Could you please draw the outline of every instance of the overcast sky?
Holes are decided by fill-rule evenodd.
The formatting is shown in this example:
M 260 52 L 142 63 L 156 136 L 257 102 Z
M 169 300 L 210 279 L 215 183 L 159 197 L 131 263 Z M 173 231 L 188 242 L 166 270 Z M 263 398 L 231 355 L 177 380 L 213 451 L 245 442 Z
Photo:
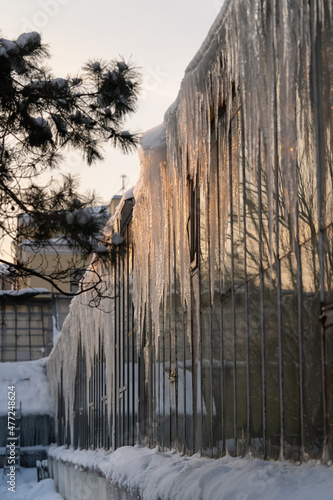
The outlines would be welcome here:
M 77 73 L 82 65 L 90 59 L 95 58 L 109 60 L 121 55 L 127 60 L 131 57 L 142 70 L 144 86 L 138 112 L 129 119 L 125 128 L 137 130 L 143 132 L 161 123 L 166 110 L 176 98 L 185 69 L 201 45 L 220 9 L 223 0 L 126 0 L 122 2 L 113 0 L 17 0 L 2 2 L 1 6 L 2 22 L 2 37 L 15 38 L 23 32 L 36 31 L 41 32 L 44 42 L 48 44 L 52 57 L 49 64 L 55 76 L 59 77 Z M 128 179 L 127 187 L 134 185 L 139 175 L 139 162 L 137 153 L 128 157 L 120 153 L 108 152 L 106 161 L 94 167 L 86 167 L 79 157 L 71 154 L 63 167 L 64 172 L 80 173 L 82 189 L 95 189 L 106 202 L 121 189 L 121 174 L 126 175 Z

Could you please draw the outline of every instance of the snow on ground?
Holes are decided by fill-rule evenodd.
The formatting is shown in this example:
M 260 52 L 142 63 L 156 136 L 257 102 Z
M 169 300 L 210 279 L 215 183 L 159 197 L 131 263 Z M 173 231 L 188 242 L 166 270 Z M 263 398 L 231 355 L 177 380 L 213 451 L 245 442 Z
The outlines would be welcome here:
M 21 470 L 16 473 L 16 481 L 15 492 L 8 491 L 7 477 L 3 475 L 3 469 L 0 469 L 0 496 L 1 500 L 8 500 L 12 499 L 19 500 L 64 500 L 56 491 L 55 484 L 52 479 L 47 479 L 37 482 L 37 468 L 21 468 Z
M 15 362 L 16 363 L 6 362 L 0 363 L 0 415 L 8 415 L 8 387 L 15 385 L 15 398 L 16 408 L 19 408 L 20 400 L 22 403 L 22 413 L 31 415 L 35 414 L 48 415 L 54 415 L 54 410 L 49 386 L 46 374 L 46 357 L 35 361 Z
M 97 470 L 114 483 L 133 493 L 138 491 L 142 499 L 147 500 L 275 500 L 312 500 L 316 498 L 323 500 L 331 500 L 333 489 L 333 468 L 313 461 L 306 464 L 298 465 L 280 461 L 279 462 L 265 461 L 248 457 L 244 458 L 225 457 L 215 460 L 200 457 L 196 455 L 189 457 L 181 455 L 174 451 L 160 452 L 156 449 L 137 446 L 133 447 L 128 446 L 120 448 L 112 453 L 101 450 L 75 450 L 62 447 L 51 446 L 49 450 L 50 456 L 72 464 Z

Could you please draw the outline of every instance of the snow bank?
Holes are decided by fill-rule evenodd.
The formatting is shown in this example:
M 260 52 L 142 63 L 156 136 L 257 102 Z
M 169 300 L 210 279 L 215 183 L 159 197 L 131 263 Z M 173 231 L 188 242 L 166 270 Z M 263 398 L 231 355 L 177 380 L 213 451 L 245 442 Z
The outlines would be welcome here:
M 26 469 L 22 468 L 16 477 L 16 486 L 15 493 L 8 491 L 8 486 L 6 483 L 6 478 L 0 473 L 0 496 L 1 500 L 8 500 L 14 498 L 18 500 L 63 500 L 60 494 L 56 492 L 55 482 L 51 479 L 46 479 L 38 483 L 37 482 L 37 468 L 30 468 Z
M 325 500 L 332 499 L 333 483 L 332 468 L 315 462 L 299 465 L 295 465 L 288 462 L 272 462 L 255 459 L 225 457 L 215 460 L 200 457 L 196 455 L 189 457 L 181 455 L 173 451 L 165 452 L 138 446 L 120 448 L 113 453 L 102 450 L 91 451 L 67 449 L 63 447 L 50 446 L 49 456 L 74 465 L 97 470 L 113 483 L 134 494 L 139 493 L 144 500 L 179 500 L 225 500 L 233 498 L 239 500 L 266 500 L 285 499 L 300 500 L 318 498 Z
M 40 360 L 21 362 L 8 362 L 0 363 L 0 415 L 7 415 L 8 399 L 8 386 L 14 385 L 16 388 L 16 408 L 22 401 L 22 413 L 26 415 L 54 415 L 54 410 L 51 398 L 50 390 L 46 374 L 46 357 Z

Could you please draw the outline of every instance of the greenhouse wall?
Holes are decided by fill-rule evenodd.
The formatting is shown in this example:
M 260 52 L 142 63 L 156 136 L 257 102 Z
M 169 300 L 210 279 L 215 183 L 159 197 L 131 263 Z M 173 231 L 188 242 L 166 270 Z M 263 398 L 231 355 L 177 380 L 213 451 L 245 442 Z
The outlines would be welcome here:
M 333 4 L 324 0 L 226 1 L 200 50 L 187 69 L 177 100 L 167 111 L 163 124 L 145 134 L 142 140 L 140 178 L 134 190 L 126 194 L 105 231 L 110 240 L 118 232 L 125 242 L 114 250 L 113 264 L 102 261 L 98 264 L 105 277 L 103 289 L 76 298 L 49 361 L 48 372 L 56 408 L 57 443 L 83 448 L 114 448 L 139 443 L 214 457 L 248 454 L 266 459 L 333 459 L 333 184 L 332 180 L 333 92 Z

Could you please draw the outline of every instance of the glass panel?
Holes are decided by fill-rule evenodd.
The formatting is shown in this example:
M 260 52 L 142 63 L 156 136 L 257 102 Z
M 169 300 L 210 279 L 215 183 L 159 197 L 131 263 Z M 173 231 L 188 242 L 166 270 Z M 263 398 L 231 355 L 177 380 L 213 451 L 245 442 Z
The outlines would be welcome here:
M 201 385 L 201 349 L 200 326 L 200 295 L 199 276 L 197 271 L 192 276 L 192 346 L 192 361 L 193 359 L 192 368 L 193 408 L 193 430 L 194 434 L 193 451 L 197 452 L 201 451 L 202 445 L 202 408 Z
M 245 279 L 244 270 L 244 231 L 243 208 L 243 181 L 241 147 L 241 134 L 240 113 L 238 110 L 231 123 L 231 149 L 232 177 L 232 193 L 233 241 L 233 250 L 234 284 L 236 286 Z
M 245 304 L 245 287 L 241 287 L 236 291 L 235 298 L 236 336 L 236 401 L 237 413 L 236 417 L 237 429 L 237 455 L 245 456 L 247 449 L 247 348 L 247 341 L 246 336 L 247 332 Z
M 325 340 L 326 362 L 326 373 L 327 395 L 327 420 L 328 442 L 328 449 L 329 457 L 332 458 L 333 456 L 333 325 L 332 325 L 325 329 Z
M 164 398 L 164 414 L 163 437 L 163 443 L 164 447 L 170 448 L 170 408 L 171 404 L 170 397 L 170 344 L 170 332 L 166 327 L 166 332 L 164 335 Z
M 224 411 L 225 433 L 225 448 L 231 455 L 235 455 L 235 441 L 236 437 L 234 434 L 234 388 L 235 384 L 234 373 L 234 343 L 233 328 L 232 305 L 232 297 L 230 296 L 223 300 L 222 304 L 223 310 L 223 362 L 224 398 Z
M 222 437 L 222 412 L 223 408 L 222 393 L 222 344 L 221 305 L 219 295 L 215 294 L 214 306 L 212 310 L 212 387 L 213 403 L 212 436 L 213 456 L 217 457 L 222 455 L 223 446 Z
M 158 350 L 157 371 L 158 369 L 157 378 L 157 437 L 157 441 L 161 446 L 163 442 L 163 437 L 164 421 L 163 417 L 164 405 L 163 406 L 164 398 L 164 383 L 163 360 L 163 338 L 164 337 L 160 336 L 158 342 Z M 161 329 L 163 325 L 162 323 Z
M 304 429 L 305 453 L 309 453 L 314 458 L 319 458 L 321 454 L 321 445 L 323 437 L 322 391 L 322 385 L 320 327 L 320 323 L 318 320 L 320 313 L 319 280 L 318 239 L 312 239 L 302 246 L 301 251 L 302 269 L 303 289 L 302 330 L 303 344 L 303 375 L 304 405 Z
M 325 330 L 325 346 L 326 368 L 326 381 L 327 403 L 327 418 L 328 440 L 328 447 L 329 457 L 333 458 L 333 325 L 329 325 Z M 333 227 L 331 226 L 324 232 L 324 245 L 325 285 L 325 304 L 330 307 L 333 303 Z M 332 322 L 333 311 L 331 309 L 329 318 L 326 319 L 326 324 Z
M 11 329 L 10 331 L 6 330 L 8 331 L 4 332 L 3 339 L 3 346 L 14 346 L 16 342 L 16 336 Z
M 300 399 L 300 378 L 299 355 L 299 340 L 298 307 L 297 266 L 296 257 L 294 253 L 289 253 L 286 257 L 281 260 L 281 290 L 282 312 L 282 329 L 283 349 L 282 353 L 283 359 L 284 403 L 284 421 L 285 443 L 285 458 L 292 460 L 299 460 L 299 452 L 301 444 Z
M 186 392 L 185 396 L 186 420 L 186 444 L 187 452 L 191 454 L 193 451 L 194 446 L 193 437 L 193 393 L 193 379 L 192 356 L 192 343 L 190 342 L 191 336 L 191 321 L 189 318 L 185 325 L 185 376 L 184 387 Z
M 203 453 L 209 456 L 211 455 L 212 442 L 211 433 L 212 427 L 213 409 L 212 386 L 212 372 L 211 347 L 210 324 L 210 308 L 204 308 L 201 312 L 202 351 L 201 387 L 202 401 L 202 443 Z
M 209 214 L 207 203 L 208 203 L 207 196 L 207 191 L 202 183 L 200 191 L 200 261 L 200 300 L 201 308 L 207 307 L 210 303 L 210 281 L 209 264 L 210 266 L 209 257 L 209 233 L 208 226 L 209 222 L 208 217 L 208 212 Z
M 262 328 L 260 288 L 260 279 L 258 277 L 249 282 L 249 294 L 248 298 L 249 306 L 249 351 L 250 357 L 249 361 L 250 375 L 250 426 L 251 448 L 252 453 L 257 457 L 262 457 L 264 453 L 263 430 L 263 406 L 262 393 L 263 389 L 262 372 L 262 357 L 263 353 L 262 348 Z
M 3 349 L 2 352 L 3 357 L 3 361 L 16 361 L 16 351 L 12 349 Z M 37 359 L 39 359 L 38 357 Z
M 264 317 L 265 339 L 265 367 L 266 389 L 267 440 L 267 457 L 272 458 L 278 458 L 280 451 L 280 415 L 279 366 L 278 317 L 277 288 L 276 265 L 272 269 L 264 273 Z
M 258 211 L 259 203 L 258 182 L 256 170 L 246 159 L 245 164 L 245 179 L 246 215 L 246 255 L 247 273 L 248 279 L 251 279 L 258 274 L 259 270 L 259 209 Z
M 17 345 L 20 346 L 28 346 L 29 349 L 29 336 L 25 334 L 26 335 L 18 335 L 17 338 Z
M 18 348 L 16 352 L 17 354 L 16 362 L 17 361 L 29 361 L 30 359 L 30 355 L 29 348 L 25 348 L 23 349 Z
M 178 404 L 177 391 L 176 352 L 176 289 L 174 269 L 174 259 L 172 251 L 171 252 L 170 258 L 171 264 L 170 291 L 170 300 L 171 298 L 170 307 L 170 371 L 169 375 L 170 385 L 170 400 L 171 422 L 170 421 L 171 429 L 171 447 L 174 447 L 177 439 L 177 402 Z
M 231 226 L 230 203 L 230 178 L 229 165 L 230 161 L 229 154 L 229 138 L 226 132 L 227 130 L 226 117 L 223 115 L 220 122 L 219 153 L 219 205 L 220 227 L 220 268 L 222 284 L 222 288 L 221 293 L 228 293 L 231 288 Z
M 180 284 L 178 279 L 176 285 L 175 305 L 176 307 L 176 337 L 177 343 L 176 347 L 177 351 L 177 369 L 176 373 L 177 393 L 177 404 L 178 420 L 177 439 L 179 451 L 184 451 L 185 445 L 185 395 L 186 397 L 184 382 L 184 374 L 185 370 L 184 366 L 185 360 L 184 350 L 186 333 L 184 330 L 184 315 L 180 295 Z

